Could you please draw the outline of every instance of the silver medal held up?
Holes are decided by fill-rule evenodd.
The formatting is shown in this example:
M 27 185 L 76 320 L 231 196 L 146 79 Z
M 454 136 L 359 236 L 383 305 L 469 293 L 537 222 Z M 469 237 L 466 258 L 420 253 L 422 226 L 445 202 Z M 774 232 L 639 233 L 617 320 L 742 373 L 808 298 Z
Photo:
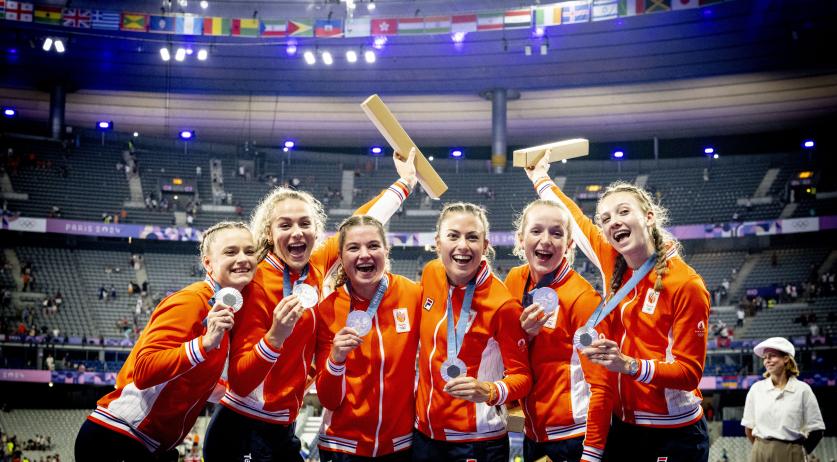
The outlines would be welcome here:
M 440 370 L 441 375 L 444 381 L 447 382 L 455 378 L 466 375 L 467 371 L 467 367 L 461 359 L 457 358 L 450 358 L 442 363 Z
M 237 312 L 243 307 L 243 295 L 236 289 L 231 287 L 227 287 L 219 290 L 215 295 L 215 300 L 223 304 L 232 308 L 233 312 Z
M 293 287 L 292 294 L 297 296 L 304 308 L 311 308 L 317 305 L 319 298 L 318 292 L 314 287 L 307 284 L 298 284 Z
M 546 316 L 550 316 L 558 309 L 559 301 L 558 296 L 555 290 L 549 287 L 541 287 L 535 289 L 530 292 L 533 302 L 539 304 Z
M 587 326 L 583 326 L 576 331 L 573 337 L 573 343 L 576 349 L 581 349 L 587 347 L 591 345 L 593 341 L 599 338 L 597 331 L 593 327 Z
M 364 311 L 351 311 L 347 317 L 346 326 L 355 330 L 360 338 L 366 335 L 370 332 L 372 325 L 372 318 Z

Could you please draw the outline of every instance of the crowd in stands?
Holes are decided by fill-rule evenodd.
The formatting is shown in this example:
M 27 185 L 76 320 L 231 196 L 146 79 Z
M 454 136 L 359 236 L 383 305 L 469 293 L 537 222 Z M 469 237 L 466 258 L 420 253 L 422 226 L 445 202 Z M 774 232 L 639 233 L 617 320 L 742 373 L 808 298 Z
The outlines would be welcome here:
M 38 459 L 30 458 L 24 455 L 24 451 L 52 451 L 53 447 L 52 438 L 48 435 L 36 435 L 32 438 L 26 439 L 20 438 L 16 435 L 7 433 L 2 429 L 0 429 L 0 443 L 2 443 L 2 462 L 60 462 L 61 459 L 58 453 L 43 456 L 38 456 Z

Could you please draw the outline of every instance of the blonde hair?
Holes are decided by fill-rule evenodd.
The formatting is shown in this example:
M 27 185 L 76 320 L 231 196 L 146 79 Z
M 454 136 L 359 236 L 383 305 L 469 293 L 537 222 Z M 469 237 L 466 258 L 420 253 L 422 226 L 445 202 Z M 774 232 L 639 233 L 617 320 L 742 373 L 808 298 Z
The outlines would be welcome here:
M 256 246 L 257 260 L 261 261 L 273 247 L 270 228 L 274 218 L 275 210 L 282 201 L 289 200 L 298 200 L 303 202 L 311 208 L 311 212 L 314 223 L 316 239 L 320 240 L 324 232 L 327 217 L 322 204 L 309 193 L 278 186 L 264 197 L 252 213 L 250 221 L 250 228 L 253 233 Z
M 374 217 L 366 215 L 354 215 L 344 220 L 338 227 L 338 252 L 342 257 L 343 248 L 348 230 L 361 226 L 373 226 L 378 232 L 383 245 L 387 252 L 384 271 L 389 273 L 391 265 L 389 258 L 389 246 L 386 237 L 386 233 L 382 223 Z M 341 263 L 339 263 L 336 271 L 334 288 L 339 287 L 345 284 L 348 279 L 348 277 Z
M 210 247 L 214 241 L 217 232 L 227 229 L 242 229 L 249 232 L 250 230 L 245 222 L 238 221 L 222 221 L 213 225 L 203 232 L 199 247 L 201 261 L 208 256 Z
M 788 379 L 793 376 L 799 376 L 800 372 L 799 368 L 796 362 L 794 357 L 786 353 L 782 352 L 784 357 L 790 358 L 789 360 L 785 365 L 784 371 Z M 770 377 L 770 373 L 766 371 L 763 373 L 763 377 L 768 378 Z
M 479 219 L 484 228 L 484 234 L 483 239 L 488 241 L 489 229 L 489 224 L 486 211 L 482 206 L 471 203 L 463 202 L 447 203 L 443 208 L 436 223 L 436 238 L 440 240 L 441 225 L 448 215 L 460 213 L 473 215 Z M 486 259 L 491 262 L 495 255 L 495 249 L 489 244 L 486 249 L 485 254 Z M 437 255 L 439 250 L 436 249 Z
M 646 190 L 633 184 L 621 181 L 617 181 L 609 185 L 599 200 L 597 206 L 608 196 L 612 194 L 624 192 L 632 194 L 635 198 L 644 214 L 652 212 L 655 218 L 655 222 L 651 227 L 650 232 L 657 255 L 657 261 L 654 269 L 657 275 L 654 289 L 659 292 L 663 289 L 662 280 L 664 275 L 668 273 L 666 255 L 672 248 L 679 252 L 681 248 L 679 241 L 664 228 L 669 220 L 669 214 L 667 209 L 658 204 Z M 621 253 L 616 260 L 612 277 L 611 286 L 612 293 L 618 291 L 628 265 Z
M 569 265 L 573 264 L 575 252 L 572 243 L 572 237 L 571 230 L 572 230 L 570 213 L 563 205 L 553 200 L 543 199 L 538 199 L 529 203 L 516 217 L 513 222 L 516 237 L 512 253 L 522 261 L 526 261 L 525 250 L 522 244 L 522 241 L 526 226 L 526 220 L 529 212 L 534 208 L 538 206 L 549 206 L 561 210 L 567 218 L 566 228 L 565 230 L 568 244 L 564 256 L 567 260 Z

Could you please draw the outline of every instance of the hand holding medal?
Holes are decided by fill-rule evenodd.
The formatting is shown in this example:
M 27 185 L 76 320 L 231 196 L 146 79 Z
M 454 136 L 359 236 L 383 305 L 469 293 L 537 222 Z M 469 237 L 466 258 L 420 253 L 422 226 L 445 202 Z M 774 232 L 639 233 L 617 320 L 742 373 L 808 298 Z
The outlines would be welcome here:
M 300 319 L 305 308 L 298 296 L 294 295 L 290 295 L 281 299 L 273 311 L 273 322 L 267 334 L 267 338 L 270 344 L 275 347 L 280 347 L 286 338 L 290 336 L 298 320 Z
M 363 343 L 363 339 L 359 337 L 355 331 L 349 327 L 345 327 L 338 331 L 333 340 L 330 358 L 332 362 L 339 364 L 345 362 L 349 353 L 354 350 Z

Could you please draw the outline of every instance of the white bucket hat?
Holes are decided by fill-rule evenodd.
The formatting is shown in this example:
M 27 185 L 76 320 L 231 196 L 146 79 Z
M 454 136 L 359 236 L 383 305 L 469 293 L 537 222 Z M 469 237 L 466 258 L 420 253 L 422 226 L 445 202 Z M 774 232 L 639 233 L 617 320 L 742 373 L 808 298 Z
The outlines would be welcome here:
M 765 349 L 772 349 L 786 353 L 792 357 L 795 356 L 795 348 L 793 344 L 784 337 L 771 337 L 761 342 L 754 347 L 754 352 L 758 357 L 763 357 Z

